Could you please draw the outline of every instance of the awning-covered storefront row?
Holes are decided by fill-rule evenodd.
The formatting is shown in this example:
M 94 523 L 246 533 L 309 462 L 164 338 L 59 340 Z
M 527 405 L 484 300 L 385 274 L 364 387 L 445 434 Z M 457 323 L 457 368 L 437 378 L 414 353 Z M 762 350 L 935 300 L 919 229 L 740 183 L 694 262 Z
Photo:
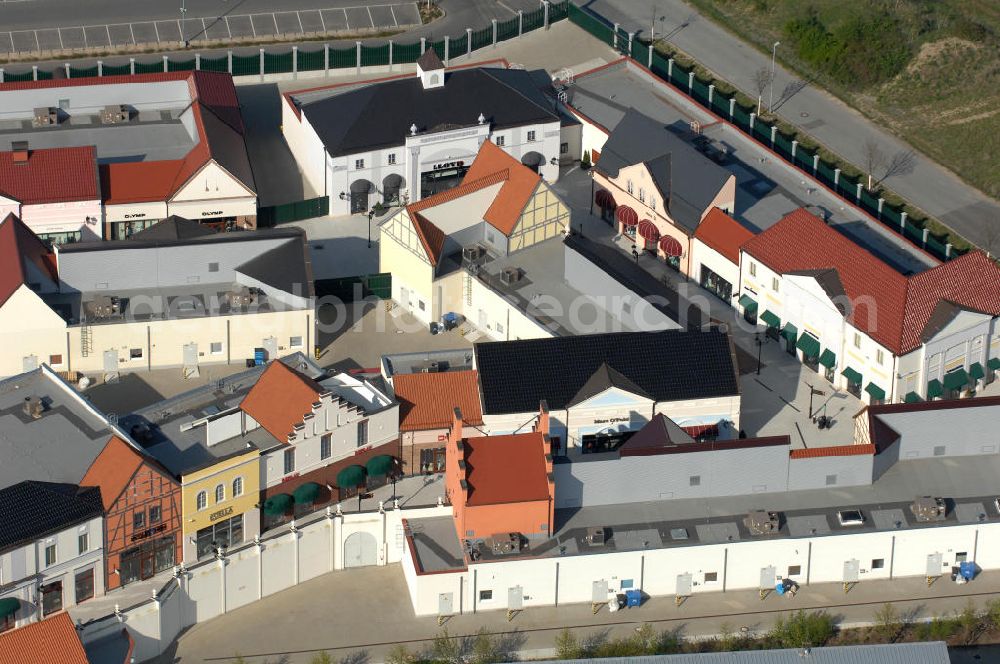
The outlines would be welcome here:
M 943 381 L 944 388 L 947 390 L 960 390 L 967 386 L 969 381 L 968 376 L 964 368 L 959 368 L 946 374 L 945 375 Z
M 668 257 L 680 257 L 683 253 L 683 249 L 681 244 L 676 238 L 669 236 L 664 236 L 659 239 L 659 249 Z
M 820 356 L 818 361 L 820 365 L 831 369 L 835 367 L 836 363 L 836 356 L 834 352 L 829 349 L 824 349 Z
M 884 400 L 886 395 L 885 391 L 881 388 L 872 382 L 869 382 L 867 386 L 866 385 L 865 390 L 873 399 L 880 400 Z
M 781 323 L 780 318 L 769 310 L 767 310 L 761 315 L 761 319 L 768 327 L 776 329 L 780 327 Z
M 292 496 L 285 494 L 276 494 L 266 499 L 263 505 L 262 509 L 265 515 L 272 516 L 278 516 L 284 514 L 291 506 L 293 502 Z
M 798 336 L 798 332 L 797 328 L 794 324 L 790 323 L 786 323 L 781 333 L 783 337 L 787 340 L 791 342 L 795 342 Z
M 863 382 L 863 377 L 861 373 L 857 371 L 850 367 L 846 367 L 841 373 L 847 379 L 849 383 L 859 385 Z
M 635 226 L 639 223 L 637 214 L 633 208 L 623 205 L 618 207 L 617 206 L 616 215 L 617 220 L 627 227 Z
M 807 332 L 803 332 L 800 336 L 796 345 L 797 348 L 802 351 L 804 356 L 809 357 L 819 357 L 821 345 L 818 339 Z
M 933 379 L 928 382 L 927 389 L 927 398 L 931 399 L 939 397 L 943 394 L 943 387 L 941 383 L 938 379 Z
M 366 464 L 367 475 L 371 476 L 382 476 L 390 474 L 395 465 L 395 461 L 393 457 L 389 455 L 380 455 L 370 458 Z
M 337 486 L 342 489 L 352 489 L 362 485 L 365 477 L 365 468 L 359 465 L 352 465 L 345 468 L 338 473 L 336 479 Z
M 638 235 L 649 242 L 655 242 L 659 240 L 660 236 L 659 231 L 653 222 L 647 219 L 643 219 L 638 225 Z
M 321 487 L 317 482 L 306 482 L 296 488 L 292 493 L 295 504 L 313 504 L 317 499 Z
M 758 307 L 758 303 L 746 294 L 742 294 L 739 298 L 738 302 L 741 307 L 747 312 L 751 313 L 756 311 Z

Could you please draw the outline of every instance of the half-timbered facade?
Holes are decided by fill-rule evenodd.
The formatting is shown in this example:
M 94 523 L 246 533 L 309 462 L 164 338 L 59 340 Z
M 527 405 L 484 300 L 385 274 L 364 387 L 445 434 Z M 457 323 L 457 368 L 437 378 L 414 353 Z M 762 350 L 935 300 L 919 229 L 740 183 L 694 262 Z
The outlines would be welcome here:
M 88 470 L 81 485 L 100 487 L 105 512 L 104 535 L 106 588 L 110 590 L 135 581 L 149 578 L 160 572 L 171 568 L 181 560 L 180 538 L 181 520 L 180 485 L 160 464 L 117 436 L 113 436 Z
M 469 318 L 486 304 L 475 302 L 475 294 L 462 277 L 465 268 L 488 257 L 502 258 L 550 239 L 562 236 L 569 224 L 569 209 L 539 175 L 518 162 L 488 140 L 482 144 L 476 158 L 461 185 L 402 208 L 381 224 L 380 261 L 382 271 L 392 273 L 393 301 L 425 322 L 437 321 L 446 312 L 462 312 Z

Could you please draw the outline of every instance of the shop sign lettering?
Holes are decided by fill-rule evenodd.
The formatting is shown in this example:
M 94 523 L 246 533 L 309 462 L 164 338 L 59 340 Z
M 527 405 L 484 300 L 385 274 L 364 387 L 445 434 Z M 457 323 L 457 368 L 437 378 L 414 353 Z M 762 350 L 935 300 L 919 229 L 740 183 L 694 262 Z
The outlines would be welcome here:
M 214 522 L 218 520 L 229 516 L 233 513 L 234 509 L 232 506 L 227 507 L 212 513 L 209 518 L 210 522 Z

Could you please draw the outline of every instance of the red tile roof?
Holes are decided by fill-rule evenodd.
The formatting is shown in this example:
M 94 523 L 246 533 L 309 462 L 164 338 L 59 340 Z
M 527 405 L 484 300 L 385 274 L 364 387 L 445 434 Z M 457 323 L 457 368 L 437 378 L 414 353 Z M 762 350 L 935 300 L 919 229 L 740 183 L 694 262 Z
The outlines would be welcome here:
M 31 149 L 26 163 L 15 163 L 13 151 L 0 152 L 0 194 L 26 205 L 63 202 L 99 200 L 100 194 L 95 148 L 90 146 L 46 149 Z
M 445 244 L 446 236 L 443 231 L 418 212 L 411 212 L 410 217 L 417 235 L 421 242 L 432 266 L 437 265 L 440 259 Z
M 494 174 L 506 172 L 504 183 L 485 215 L 485 220 L 507 236 L 513 232 L 522 212 L 542 179 L 540 175 L 521 163 L 491 141 L 487 140 L 482 145 L 476 157 L 462 182 L 475 181 Z
M 754 237 L 754 233 L 742 225 L 719 208 L 713 207 L 703 219 L 695 231 L 694 237 L 723 256 L 734 264 L 739 265 L 740 246 Z
M 469 486 L 467 505 L 474 506 L 547 500 L 550 498 L 545 456 L 548 452 L 542 433 L 532 433 L 492 436 L 464 439 L 466 470 L 466 480 Z
M 454 408 L 460 408 L 465 424 L 478 425 L 483 424 L 478 385 L 478 371 L 472 370 L 447 372 L 403 374 L 395 377 L 393 382 L 397 399 L 400 404 L 400 431 L 408 431 L 449 428 L 452 424 Z
M 777 223 L 745 243 L 742 250 L 774 271 L 785 274 L 803 271 L 834 270 L 852 307 L 847 316 L 848 321 L 897 355 L 908 353 L 921 345 L 921 336 L 937 304 L 944 300 L 993 316 L 1000 315 L 1000 267 L 979 251 L 972 252 L 949 262 L 907 278 L 803 208 L 788 214 Z
M 875 452 L 875 447 L 872 443 L 865 445 L 847 445 L 791 450 L 790 455 L 791 459 L 815 458 L 824 457 L 864 455 L 873 455 Z
M 32 262 L 38 270 L 56 280 L 55 262 L 51 258 L 51 250 L 17 217 L 11 214 L 0 222 L 0 307 L 4 304 L 18 289 L 28 281 L 27 264 Z
M 100 488 L 103 504 L 106 511 L 111 508 L 128 485 L 135 473 L 142 465 L 144 460 L 141 454 L 130 445 L 117 436 L 112 436 L 90 467 L 81 481 L 81 486 L 96 486 Z
M 241 409 L 249 415 L 274 437 L 284 443 L 296 425 L 302 422 L 305 415 L 312 412 L 312 404 L 318 402 L 322 393 L 327 391 L 315 381 L 279 361 L 275 360 L 270 363 L 257 382 L 244 398 L 240 405 Z
M 149 162 L 124 162 L 100 165 L 100 173 L 103 199 L 105 203 L 110 204 L 161 201 L 167 200 L 173 193 L 173 185 L 184 164 L 184 160 L 166 160 Z
M 72 620 L 68 613 L 62 612 L 52 617 L 14 630 L 0 633 L 0 664 L 88 664 L 88 659 Z

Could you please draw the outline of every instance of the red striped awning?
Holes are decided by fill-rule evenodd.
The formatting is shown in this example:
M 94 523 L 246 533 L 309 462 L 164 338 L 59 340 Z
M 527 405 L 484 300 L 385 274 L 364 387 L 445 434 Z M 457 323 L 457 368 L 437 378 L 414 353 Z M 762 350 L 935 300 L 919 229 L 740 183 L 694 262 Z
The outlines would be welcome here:
M 718 436 L 719 432 L 719 428 L 718 424 L 704 424 L 700 425 L 682 426 L 681 428 L 692 437 L 696 439 L 700 437 L 713 438 Z
M 650 242 L 655 242 L 660 238 L 660 234 L 657 228 L 653 222 L 647 219 L 643 219 L 638 225 L 638 234 L 644 239 Z
M 680 257 L 683 253 L 683 249 L 681 244 L 676 238 L 669 236 L 662 236 L 659 241 L 659 249 L 668 257 Z
M 611 193 L 605 189 L 599 189 L 595 195 L 595 203 L 602 208 L 616 209 L 617 205 Z
M 617 207 L 616 216 L 619 222 L 620 222 L 625 226 L 636 226 L 638 223 L 638 216 L 634 209 L 625 205 Z

